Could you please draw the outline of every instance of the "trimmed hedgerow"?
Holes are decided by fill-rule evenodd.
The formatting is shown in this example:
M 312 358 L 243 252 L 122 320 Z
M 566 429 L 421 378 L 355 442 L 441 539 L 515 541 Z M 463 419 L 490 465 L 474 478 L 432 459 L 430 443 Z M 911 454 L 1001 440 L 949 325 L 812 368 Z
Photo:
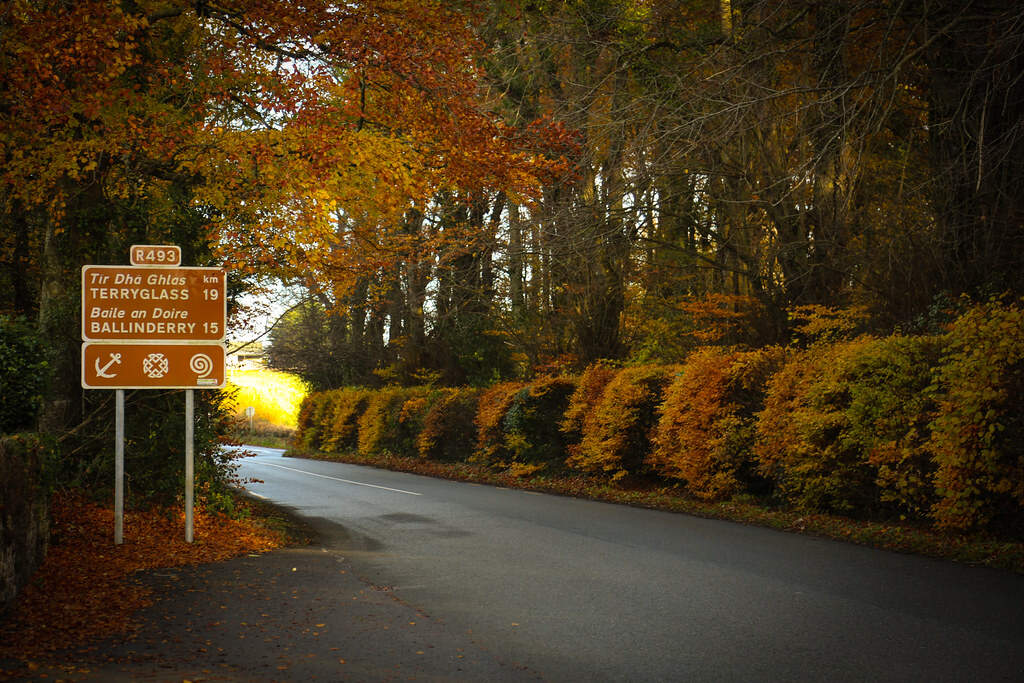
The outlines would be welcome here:
M 936 523 L 940 528 L 969 529 L 993 525 L 1024 534 L 1024 298 L 1014 300 L 994 300 L 972 307 L 953 324 L 946 340 L 947 344 L 936 378 L 938 409 L 927 448 L 936 462 L 935 484 L 938 499 L 931 509 Z
M 477 430 L 474 422 L 481 392 L 477 389 L 459 388 L 461 389 L 441 389 L 430 404 L 423 417 L 422 427 L 416 439 L 416 449 L 419 457 L 432 460 L 451 462 L 469 459 L 477 443 Z
M 364 455 L 375 455 L 387 453 L 407 456 L 416 454 L 417 421 L 409 418 L 409 414 L 403 414 L 403 407 L 412 399 L 423 397 L 429 390 L 422 388 L 411 388 L 391 387 L 371 392 L 366 408 L 358 420 L 358 451 Z
M 559 417 L 563 415 L 575 386 L 572 378 L 545 377 L 537 380 L 515 393 L 502 421 L 505 445 L 511 459 L 508 467 L 521 475 L 530 474 L 544 468 L 562 469 L 567 455 L 564 437 L 559 428 Z
M 504 382 L 487 389 L 480 395 L 475 420 L 477 432 L 477 442 L 475 452 L 471 459 L 478 462 L 488 463 L 500 466 L 512 458 L 506 442 L 502 423 L 518 392 L 527 386 L 521 382 Z
M 708 347 L 693 353 L 682 366 L 589 367 L 580 377 L 504 383 L 486 389 L 342 389 L 308 395 L 298 417 L 296 449 L 358 450 L 365 455 L 396 454 L 435 460 L 482 462 L 517 476 L 563 466 L 617 480 L 630 474 L 655 475 L 686 487 L 697 499 L 716 500 L 742 493 L 769 494 L 789 508 L 886 519 L 911 517 L 947 529 L 984 529 L 1021 537 L 1024 526 L 1024 301 L 1000 299 L 966 309 L 945 335 L 842 338 L 853 328 L 817 320 L 804 349 L 769 348 L 747 352 Z
M 646 456 L 650 449 L 650 435 L 657 422 L 657 410 L 664 392 L 677 370 L 675 366 L 636 366 L 620 369 L 606 386 L 596 407 L 584 421 L 582 438 L 579 444 L 570 448 L 570 455 L 566 462 L 569 467 L 582 471 L 608 474 L 614 482 L 627 475 L 644 473 Z
M 364 411 L 372 394 L 371 390 L 355 387 L 347 387 L 330 392 L 334 394 L 332 402 L 329 428 L 323 434 L 321 449 L 328 452 L 342 452 L 353 451 L 358 448 L 358 429 L 359 419 Z
M 709 347 L 697 351 L 688 357 L 681 370 L 666 392 L 665 399 L 659 410 L 659 419 L 652 441 L 652 448 L 648 461 L 653 470 L 663 477 L 684 480 L 690 493 L 704 500 L 724 499 L 741 492 L 760 490 L 764 484 L 754 473 L 753 449 L 756 414 L 762 407 L 764 385 L 768 376 L 781 365 L 785 352 L 777 347 L 742 353 Z

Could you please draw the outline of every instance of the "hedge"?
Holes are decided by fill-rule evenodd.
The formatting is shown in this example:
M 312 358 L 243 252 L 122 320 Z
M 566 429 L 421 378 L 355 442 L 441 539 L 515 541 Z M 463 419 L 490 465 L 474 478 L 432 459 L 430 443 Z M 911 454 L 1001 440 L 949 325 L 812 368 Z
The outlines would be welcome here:
M 1024 535 L 1024 298 L 1013 301 L 995 299 L 971 308 L 954 323 L 947 337 L 941 364 L 936 373 L 934 389 L 938 405 L 927 448 L 936 465 L 935 484 L 938 499 L 931 509 L 938 527 L 955 529 L 981 528 L 993 525 Z
M 670 366 L 635 366 L 620 369 L 606 385 L 596 406 L 583 420 L 581 441 L 570 448 L 571 455 L 565 463 L 571 468 L 586 472 L 600 472 L 608 475 L 615 481 L 627 475 L 646 473 L 647 454 L 651 448 L 651 434 L 657 420 L 657 412 L 666 389 L 678 369 Z
M 663 477 L 681 480 L 692 495 L 705 500 L 727 499 L 737 493 L 763 489 L 765 483 L 756 475 L 753 451 L 756 415 L 763 408 L 765 380 L 781 366 L 785 353 L 780 347 L 744 353 L 713 348 L 700 349 L 689 356 L 667 391 L 659 411 L 659 417 L 648 459 L 653 470 Z
M 912 519 L 950 530 L 987 530 L 1024 538 L 1024 308 L 1020 299 L 1001 298 L 966 308 L 943 335 L 842 336 L 854 328 L 830 324 L 827 334 L 806 335 L 803 347 L 742 350 L 714 347 L 698 349 L 680 366 L 594 364 L 580 375 L 501 383 L 486 389 L 342 389 L 308 396 L 300 412 L 296 447 L 396 454 L 447 461 L 473 461 L 521 475 L 566 468 L 615 481 L 629 475 L 654 477 L 707 501 L 754 494 L 796 510 L 832 512 L 876 519 Z

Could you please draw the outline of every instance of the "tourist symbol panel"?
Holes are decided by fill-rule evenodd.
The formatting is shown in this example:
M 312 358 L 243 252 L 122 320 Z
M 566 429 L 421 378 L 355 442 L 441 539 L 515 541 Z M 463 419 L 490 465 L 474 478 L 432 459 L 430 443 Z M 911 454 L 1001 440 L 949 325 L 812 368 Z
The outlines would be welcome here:
M 150 389 L 154 388 L 195 389 L 221 388 L 225 385 L 226 348 L 220 344 L 174 344 L 84 343 L 82 350 L 82 386 L 86 388 L 107 389 Z

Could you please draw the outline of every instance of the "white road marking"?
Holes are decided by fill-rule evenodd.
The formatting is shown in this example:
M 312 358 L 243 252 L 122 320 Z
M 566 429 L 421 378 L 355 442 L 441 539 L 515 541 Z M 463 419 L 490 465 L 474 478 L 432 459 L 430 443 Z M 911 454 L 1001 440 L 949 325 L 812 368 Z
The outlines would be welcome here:
M 259 464 L 304 474 L 311 476 L 332 480 L 344 483 L 368 487 L 417 496 L 424 494 L 394 488 L 349 480 L 306 471 L 300 469 L 264 462 L 259 463 Z

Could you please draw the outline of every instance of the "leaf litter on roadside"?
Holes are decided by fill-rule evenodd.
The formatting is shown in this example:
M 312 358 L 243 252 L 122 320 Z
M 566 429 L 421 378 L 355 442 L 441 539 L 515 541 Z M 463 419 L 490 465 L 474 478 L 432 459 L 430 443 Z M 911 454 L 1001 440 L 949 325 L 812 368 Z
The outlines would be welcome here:
M 125 512 L 123 545 L 113 545 L 113 508 L 95 503 L 80 494 L 64 492 L 56 495 L 52 503 L 52 543 L 47 556 L 0 626 L 0 659 L 26 662 L 57 657 L 61 653 L 85 652 L 96 640 L 130 631 L 134 612 L 151 603 L 150 591 L 132 579 L 138 571 L 214 562 L 248 554 L 265 552 L 286 544 L 285 534 L 263 527 L 253 518 L 236 519 L 196 508 L 193 524 L 193 544 L 184 541 L 184 510 L 161 508 Z

